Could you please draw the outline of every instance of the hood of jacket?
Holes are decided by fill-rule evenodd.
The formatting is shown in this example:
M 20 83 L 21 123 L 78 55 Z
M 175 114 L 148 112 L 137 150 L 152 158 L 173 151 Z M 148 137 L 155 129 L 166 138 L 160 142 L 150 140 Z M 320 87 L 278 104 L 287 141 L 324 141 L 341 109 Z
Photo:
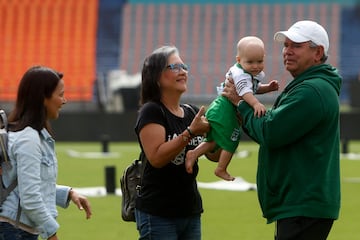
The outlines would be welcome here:
M 304 81 L 315 81 L 319 79 L 321 79 L 328 82 L 334 88 L 338 95 L 339 97 L 342 81 L 342 79 L 338 72 L 338 70 L 334 67 L 328 64 L 322 64 L 320 65 L 312 66 L 299 75 L 295 78 L 288 84 L 284 90 L 284 92 L 287 92 L 295 86 Z

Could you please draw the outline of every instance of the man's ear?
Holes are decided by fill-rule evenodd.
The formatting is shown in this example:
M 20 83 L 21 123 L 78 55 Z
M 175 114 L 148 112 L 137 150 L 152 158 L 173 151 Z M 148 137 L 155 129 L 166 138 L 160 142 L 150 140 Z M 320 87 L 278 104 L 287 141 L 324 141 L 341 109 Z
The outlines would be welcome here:
M 325 52 L 324 51 L 324 47 L 322 46 L 318 46 L 316 52 L 316 59 L 317 63 L 319 60 L 320 62 L 323 57 Z

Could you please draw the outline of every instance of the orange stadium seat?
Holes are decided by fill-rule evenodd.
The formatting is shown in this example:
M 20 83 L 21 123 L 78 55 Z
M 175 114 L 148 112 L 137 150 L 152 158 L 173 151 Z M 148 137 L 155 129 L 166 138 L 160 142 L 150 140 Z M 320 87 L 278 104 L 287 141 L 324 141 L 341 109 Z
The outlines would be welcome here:
M 96 76 L 96 58 L 95 60 L 96 42 L 97 12 L 98 0 L 79 0 L 73 1 L 51 0 L 0 0 L 0 44 L 1 48 L 0 61 L 0 101 L 13 101 L 16 96 L 16 91 L 18 83 L 23 73 L 30 67 L 34 65 L 43 65 L 55 68 L 57 70 L 64 73 L 64 79 L 66 86 L 66 96 L 68 100 L 79 101 L 88 101 L 92 99 L 93 83 Z

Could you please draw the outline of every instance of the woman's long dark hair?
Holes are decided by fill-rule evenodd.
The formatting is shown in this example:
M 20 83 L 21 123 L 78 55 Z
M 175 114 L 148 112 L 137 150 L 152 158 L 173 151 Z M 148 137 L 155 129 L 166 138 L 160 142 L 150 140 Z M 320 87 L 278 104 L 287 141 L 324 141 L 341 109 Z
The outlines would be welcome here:
M 179 54 L 178 53 L 178 49 L 173 46 L 163 46 L 151 52 L 153 53 L 147 57 L 144 61 L 142 69 L 142 78 L 140 100 L 140 106 L 150 101 L 156 102 L 160 102 L 161 97 L 161 93 L 159 85 L 159 81 L 162 73 L 166 67 L 168 63 L 168 57 L 175 53 Z
M 49 121 L 47 119 L 47 113 L 44 104 L 44 100 L 50 98 L 55 90 L 59 82 L 64 75 L 50 68 L 42 66 L 34 66 L 27 70 L 20 81 L 18 88 L 17 97 L 14 110 L 9 114 L 9 126 L 11 131 L 19 131 L 28 126 L 40 132 L 44 127 L 51 133 L 52 133 Z

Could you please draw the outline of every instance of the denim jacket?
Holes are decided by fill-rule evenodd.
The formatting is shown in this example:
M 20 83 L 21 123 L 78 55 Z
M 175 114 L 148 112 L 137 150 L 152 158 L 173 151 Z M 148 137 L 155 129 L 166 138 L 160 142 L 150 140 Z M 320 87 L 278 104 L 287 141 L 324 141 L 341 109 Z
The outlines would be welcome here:
M 58 213 L 55 205 L 65 208 L 69 205 L 68 195 L 71 188 L 66 186 L 57 185 L 56 183 L 58 166 L 54 148 L 55 142 L 46 129 L 42 129 L 40 134 L 35 129 L 28 127 L 18 132 L 9 132 L 9 144 L 8 149 L 11 166 L 3 162 L 3 182 L 7 186 L 17 177 L 18 181 L 18 185 L 10 194 L 2 206 L 3 210 L 0 213 L 1 221 L 5 220 L 15 224 L 20 197 L 21 214 L 19 221 L 19 227 L 25 229 L 31 229 L 31 232 L 39 234 L 45 239 L 57 232 L 59 225 L 56 220 Z

